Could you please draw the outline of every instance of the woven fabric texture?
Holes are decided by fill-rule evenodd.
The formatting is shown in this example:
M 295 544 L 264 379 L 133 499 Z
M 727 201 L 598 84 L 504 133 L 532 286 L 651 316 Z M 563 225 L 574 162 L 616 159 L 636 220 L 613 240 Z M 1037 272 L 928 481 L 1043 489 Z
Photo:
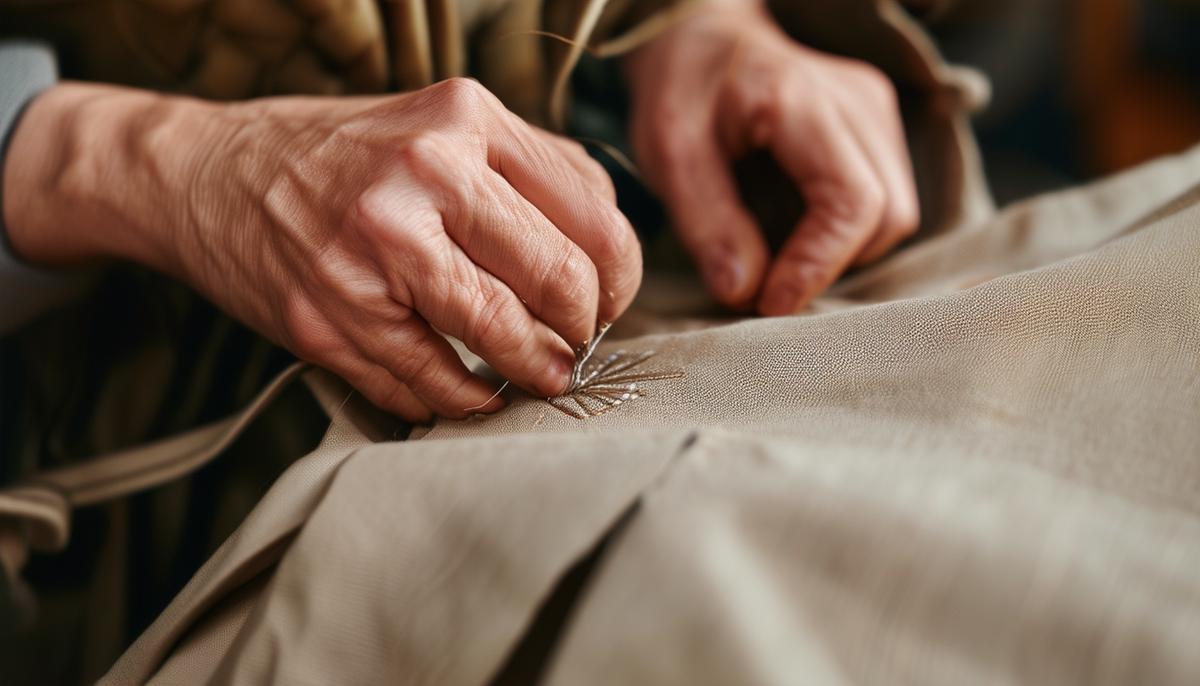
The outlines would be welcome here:
M 539 398 L 515 396 L 507 409 L 489 418 L 439 423 L 418 440 L 377 444 L 359 424 L 340 422 L 330 442 L 284 476 L 245 525 L 109 675 L 111 684 L 178 675 L 181 664 L 227 683 L 489 683 L 539 623 L 539 609 L 579 559 L 608 539 L 537 669 L 548 683 L 912 683 L 1194 683 L 1200 676 L 1200 581 L 1200 236 L 1199 149 L 1080 190 L 1031 200 L 988 221 L 931 239 L 844 283 L 809 316 L 729 322 L 638 312 L 597 353 L 656 351 L 644 369 L 682 371 L 682 376 L 644 382 L 642 395 L 599 415 L 578 420 Z M 647 300 L 667 303 L 673 293 L 653 284 Z M 234 590 L 268 573 L 249 599 Z

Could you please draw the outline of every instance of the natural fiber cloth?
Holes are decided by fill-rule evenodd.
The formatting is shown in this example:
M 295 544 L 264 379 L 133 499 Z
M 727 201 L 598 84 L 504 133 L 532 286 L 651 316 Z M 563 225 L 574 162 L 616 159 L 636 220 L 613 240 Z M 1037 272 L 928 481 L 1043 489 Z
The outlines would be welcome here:
M 70 494 L 54 494 L 55 508 L 35 501 L 51 483 L 31 491 L 20 486 L 53 470 L 105 471 L 112 464 L 85 456 L 144 455 L 145 442 L 195 428 L 249 402 L 286 359 L 194 297 L 153 277 L 114 268 L 80 300 L 1 339 L 4 384 L 0 385 L 0 438 L 5 451 L 0 481 L 0 578 L 17 580 L 33 546 L 41 555 L 70 542 L 51 564 L 41 565 L 37 625 L 0 643 L 5 676 L 32 683 L 91 681 L 255 503 L 282 466 L 309 449 L 322 428 L 304 392 L 288 393 L 214 464 L 192 478 L 176 480 L 151 492 L 72 512 Z M 570 72 L 585 53 L 612 58 L 679 19 L 680 0 L 141 0 L 137 2 L 0 0 L 0 37 L 40 38 L 54 45 L 65 77 L 105 81 L 221 99 L 285 93 L 322 94 L 410 89 L 470 69 L 513 110 L 535 123 L 555 124 L 567 110 Z M 900 93 L 922 207 L 922 235 L 981 220 L 993 213 L 966 117 L 987 99 L 977 77 L 944 64 L 920 26 L 895 3 L 869 0 L 779 0 L 771 3 L 783 27 L 803 42 L 837 53 L 871 60 L 892 79 Z M 226 596 L 227 587 L 191 596 L 221 603 L 222 621 L 240 621 L 237 609 L 254 606 L 257 586 Z M 711 323 L 663 319 L 644 309 L 621 320 L 627 337 L 644 325 L 667 329 Z M 200 642 L 228 635 L 212 631 L 215 615 L 195 635 Z M 263 544 L 244 529 L 238 537 L 252 551 Z M 171 647 L 157 644 L 148 671 Z M 265 508 L 274 508 L 290 487 L 280 487 Z M 308 514 L 301 509 L 289 521 L 293 530 Z M 171 665 L 185 665 L 186 650 L 173 655 Z M 216 449 L 210 444 L 175 467 Z M 643 295 L 660 300 L 664 290 L 648 288 Z M 199 652 L 199 664 L 209 664 L 212 653 Z M 539 32 L 568 38 L 570 46 Z M 390 426 L 380 436 L 401 436 Z
M 643 395 L 594 418 L 576 419 L 535 398 L 514 396 L 508 408 L 489 418 L 436 424 L 423 439 L 376 445 L 354 399 L 340 410 L 327 443 L 284 475 L 241 528 L 111 671 L 106 682 L 345 683 L 480 684 L 539 673 L 547 683 L 808 684 L 1195 684 L 1200 678 L 1200 233 L 1200 148 L 1092 186 L 1023 203 L 986 222 L 928 240 L 845 282 L 812 315 L 725 323 L 645 312 L 627 318 L 627 329 L 658 332 L 606 342 L 600 352 L 657 350 L 644 369 L 683 371 L 683 377 L 644 382 Z M 565 596 L 567 611 L 549 612 Z

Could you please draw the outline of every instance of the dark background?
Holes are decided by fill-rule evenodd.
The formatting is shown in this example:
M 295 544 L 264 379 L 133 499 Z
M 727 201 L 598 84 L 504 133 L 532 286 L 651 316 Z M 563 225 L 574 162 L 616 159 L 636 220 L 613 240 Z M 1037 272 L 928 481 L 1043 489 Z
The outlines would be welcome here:
M 1200 0 L 962 0 L 949 11 L 933 17 L 930 26 L 949 60 L 978 67 L 992 80 L 993 98 L 990 106 L 974 122 L 993 191 L 1000 205 L 1031 194 L 1075 184 L 1124 169 L 1158 156 L 1185 149 L 1200 141 Z

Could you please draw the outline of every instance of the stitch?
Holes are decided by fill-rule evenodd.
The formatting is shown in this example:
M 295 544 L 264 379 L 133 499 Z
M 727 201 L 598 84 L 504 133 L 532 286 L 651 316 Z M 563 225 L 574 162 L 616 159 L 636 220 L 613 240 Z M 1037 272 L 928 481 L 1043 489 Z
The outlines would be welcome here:
M 573 370 L 571 382 L 568 388 L 568 393 L 579 387 L 582 381 L 581 376 L 586 365 L 591 358 L 596 348 L 611 326 L 611 323 L 600 322 L 595 336 L 591 341 L 585 340 L 575 349 L 575 354 L 576 358 Z
M 589 346 L 589 350 L 577 355 L 579 359 L 573 376 L 574 380 L 567 392 L 560 396 L 545 399 L 549 405 L 575 419 L 586 419 L 604 414 L 628 402 L 645 396 L 641 383 L 684 377 L 682 370 L 654 371 L 637 371 L 638 367 L 656 355 L 655 350 L 632 353 L 621 350 L 614 352 L 599 360 L 591 360 L 592 353 L 607 327 L 602 327 L 596 338 Z

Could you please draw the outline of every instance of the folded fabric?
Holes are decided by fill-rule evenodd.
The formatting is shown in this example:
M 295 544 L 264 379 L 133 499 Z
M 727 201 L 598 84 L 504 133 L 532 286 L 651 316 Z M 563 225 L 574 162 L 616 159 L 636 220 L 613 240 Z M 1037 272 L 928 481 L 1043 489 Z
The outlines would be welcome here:
M 401 443 L 375 443 L 348 403 L 325 445 L 285 474 L 242 527 L 105 678 L 107 683 L 214 681 L 221 683 L 776 683 L 1113 683 L 1191 684 L 1200 679 L 1200 580 L 1200 201 L 1200 148 L 1092 186 L 1022 203 L 985 222 L 928 240 L 844 282 L 808 316 L 731 322 L 643 310 L 623 320 L 597 352 L 592 397 L 548 400 L 515 394 L 498 415 L 435 424 L 424 436 Z M 659 281 L 645 299 L 674 310 L 672 290 Z

